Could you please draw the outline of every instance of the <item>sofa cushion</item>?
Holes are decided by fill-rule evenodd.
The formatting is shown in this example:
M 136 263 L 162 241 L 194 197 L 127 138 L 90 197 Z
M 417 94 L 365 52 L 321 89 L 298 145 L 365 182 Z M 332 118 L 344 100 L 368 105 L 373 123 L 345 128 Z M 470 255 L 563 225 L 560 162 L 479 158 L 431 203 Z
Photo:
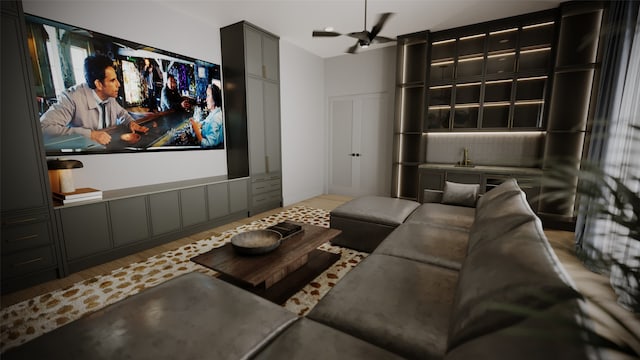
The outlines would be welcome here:
M 340 235 L 331 240 L 332 244 L 370 253 L 398 226 L 421 204 L 417 202 L 403 199 L 377 196 L 364 196 L 352 200 L 338 207 L 330 212 L 330 227 L 343 231 Z
M 446 348 L 446 339 L 450 315 L 458 273 L 449 269 L 391 256 L 374 254 L 367 257 L 345 277 L 331 289 L 309 314 L 309 318 L 323 323 L 408 358 L 441 358 Z
M 476 206 L 477 210 L 481 209 L 485 206 L 493 203 L 495 199 L 503 194 L 513 192 L 517 192 L 522 191 L 518 185 L 516 180 L 512 178 L 509 178 L 494 188 L 487 192 L 481 197 L 478 200 Z
M 443 226 L 439 224 L 425 224 L 409 222 L 402 225 L 395 229 L 378 247 L 374 253 L 400 257 L 440 266 L 455 270 L 460 270 L 462 262 L 466 255 L 469 232 L 459 228 Z
M 150 359 L 245 358 L 262 347 L 271 337 L 280 332 L 298 318 L 295 315 L 281 307 L 216 278 L 196 272 L 192 272 L 175 278 L 104 308 L 41 336 L 19 347 L 11 349 L 2 355 L 2 359 Z
M 450 348 L 492 331 L 507 327 L 523 319 L 526 315 L 509 309 L 513 306 L 522 306 L 537 310 L 546 308 L 556 303 L 578 297 L 571 281 L 545 237 L 539 220 L 535 219 L 524 223 L 496 238 L 487 239 L 470 250 L 460 272 L 448 342 Z
M 476 210 L 477 209 L 471 208 L 435 203 L 424 203 L 417 208 L 406 220 L 405 223 L 436 224 L 449 227 L 453 227 L 464 230 L 468 230 L 470 228 L 474 221 Z
M 583 322 L 578 300 L 570 300 L 540 311 L 520 322 L 493 332 L 488 332 L 448 351 L 445 360 L 466 360 L 470 359 L 485 360 L 515 359 L 524 360 L 553 359 L 594 359 L 599 358 L 594 347 L 585 343 L 586 335 L 584 330 L 589 324 Z
M 475 207 L 479 192 L 480 184 L 465 184 L 446 181 L 445 182 L 442 199 L 443 204 L 471 207 Z
M 472 251 L 476 244 L 481 242 L 485 239 L 494 239 L 524 223 L 537 219 L 537 217 L 531 209 L 523 191 L 522 190 L 505 192 L 494 198 L 491 204 L 485 204 L 481 207 L 476 208 L 475 218 L 470 230 L 468 253 Z
M 401 357 L 383 349 L 343 332 L 334 329 L 325 325 L 306 318 L 301 318 L 279 335 L 253 359 L 316 359 L 320 360 L 331 359 L 401 359 Z
M 352 200 L 336 208 L 330 212 L 331 217 L 335 216 L 392 226 L 397 226 L 404 222 L 407 217 L 421 204 L 414 201 L 396 198 L 377 196 L 364 196 Z

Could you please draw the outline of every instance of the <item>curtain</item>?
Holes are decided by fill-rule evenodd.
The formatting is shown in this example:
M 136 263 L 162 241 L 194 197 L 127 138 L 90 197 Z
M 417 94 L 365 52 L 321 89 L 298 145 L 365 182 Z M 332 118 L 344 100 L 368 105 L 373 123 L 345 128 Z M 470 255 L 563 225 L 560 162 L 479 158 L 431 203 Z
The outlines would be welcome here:
M 640 166 L 640 135 L 634 126 L 640 126 L 640 27 L 638 16 L 639 1 L 612 1 L 607 12 L 601 43 L 603 55 L 595 117 L 591 133 L 591 138 L 588 155 L 582 161 L 597 168 L 609 176 L 620 180 L 637 195 L 639 190 Z M 623 226 L 609 217 L 594 216 L 594 211 L 605 202 L 611 202 L 612 199 L 597 199 L 582 196 L 576 229 L 576 240 L 577 252 L 587 267 L 597 272 L 608 274 L 620 304 L 633 311 L 638 312 L 640 295 L 637 281 L 639 265 L 640 241 L 629 236 L 629 226 Z M 614 208 L 609 204 L 609 212 L 629 211 L 629 209 Z M 603 258 L 611 260 L 603 262 Z

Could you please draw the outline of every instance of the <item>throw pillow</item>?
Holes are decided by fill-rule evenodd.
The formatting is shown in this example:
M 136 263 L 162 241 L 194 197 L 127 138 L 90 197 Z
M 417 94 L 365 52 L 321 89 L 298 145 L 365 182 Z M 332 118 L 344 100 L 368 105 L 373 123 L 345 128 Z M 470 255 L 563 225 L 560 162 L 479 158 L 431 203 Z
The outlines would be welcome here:
M 464 184 L 445 181 L 445 183 L 442 200 L 442 204 L 456 205 L 470 207 L 474 207 L 476 203 L 480 186 L 479 184 Z

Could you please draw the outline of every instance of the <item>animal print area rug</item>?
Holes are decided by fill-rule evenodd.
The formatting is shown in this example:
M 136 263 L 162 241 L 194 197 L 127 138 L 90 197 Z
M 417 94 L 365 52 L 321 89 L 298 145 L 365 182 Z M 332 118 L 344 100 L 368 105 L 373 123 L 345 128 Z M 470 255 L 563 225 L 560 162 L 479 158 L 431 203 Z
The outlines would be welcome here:
M 192 257 L 224 245 L 236 234 L 244 231 L 261 229 L 288 220 L 320 226 L 329 227 L 329 212 L 325 210 L 298 206 L 224 232 L 220 236 L 204 239 L 123 267 L 104 275 L 100 275 L 65 288 L 53 291 L 13 305 L 1 310 L 1 334 L 0 353 L 19 345 L 76 319 L 182 274 L 195 271 L 217 276 L 216 272 L 190 261 Z M 287 301 L 283 307 L 301 316 L 309 312 L 337 281 L 367 256 L 367 254 L 325 243 L 319 249 L 342 255 L 340 259 Z

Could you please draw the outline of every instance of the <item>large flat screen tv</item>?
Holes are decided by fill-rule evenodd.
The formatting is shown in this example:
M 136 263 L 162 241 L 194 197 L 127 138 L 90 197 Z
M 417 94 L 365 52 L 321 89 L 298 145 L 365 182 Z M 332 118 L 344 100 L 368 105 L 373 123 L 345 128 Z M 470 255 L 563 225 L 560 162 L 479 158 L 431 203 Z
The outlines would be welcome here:
M 88 30 L 27 14 L 26 19 L 29 49 L 33 66 L 38 108 L 46 153 L 50 156 L 68 155 L 173 150 L 197 150 L 224 149 L 224 127 L 222 106 L 221 77 L 219 65 Z M 105 55 L 112 63 L 118 83 L 117 96 L 111 96 L 117 103 L 107 101 L 107 110 L 100 110 L 100 96 L 96 97 L 96 90 L 86 86 L 85 58 Z M 108 140 L 93 137 L 99 132 L 108 133 Z M 102 112 L 109 114 L 102 120 Z M 141 127 L 131 126 L 132 121 Z

